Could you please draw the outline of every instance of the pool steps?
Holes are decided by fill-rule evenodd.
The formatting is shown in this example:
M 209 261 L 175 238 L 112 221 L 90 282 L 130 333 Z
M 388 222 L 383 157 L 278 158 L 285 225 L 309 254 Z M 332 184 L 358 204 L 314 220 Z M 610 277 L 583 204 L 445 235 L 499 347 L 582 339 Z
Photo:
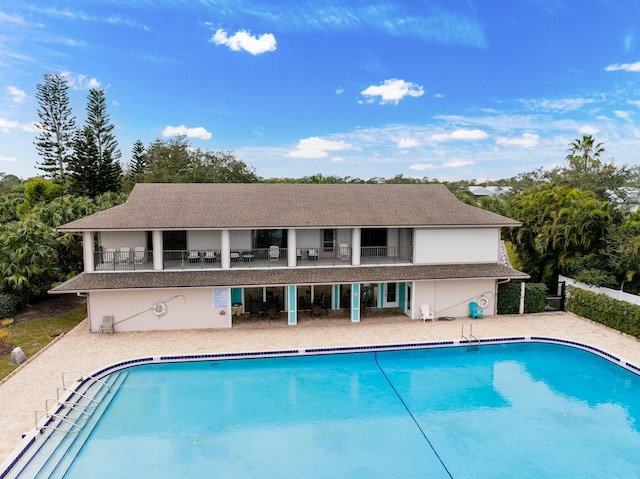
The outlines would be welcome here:
M 75 392 L 79 399 L 72 408 L 63 402 L 53 417 L 54 421 L 63 417 L 64 421 L 53 422 L 54 426 L 43 426 L 44 432 L 47 436 L 39 439 L 42 443 L 38 450 L 43 452 L 50 451 L 50 456 L 44 464 L 39 464 L 32 461 L 28 462 L 21 471 L 14 476 L 7 477 L 39 479 L 44 478 L 63 478 L 72 462 L 86 441 L 128 375 L 127 371 L 121 371 L 112 374 L 104 381 L 95 382 L 82 394 Z

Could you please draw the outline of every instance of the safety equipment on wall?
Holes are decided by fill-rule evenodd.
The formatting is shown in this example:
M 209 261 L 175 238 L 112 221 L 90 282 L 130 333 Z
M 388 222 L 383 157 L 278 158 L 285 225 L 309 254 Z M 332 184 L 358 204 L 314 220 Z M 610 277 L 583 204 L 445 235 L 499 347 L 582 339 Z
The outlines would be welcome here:
M 477 303 L 479 308 L 483 309 L 487 307 L 489 304 L 489 300 L 486 296 L 482 296 L 478 299 Z
M 152 309 L 153 313 L 157 316 L 161 316 L 167 313 L 167 305 L 163 302 L 158 302 L 153 304 Z

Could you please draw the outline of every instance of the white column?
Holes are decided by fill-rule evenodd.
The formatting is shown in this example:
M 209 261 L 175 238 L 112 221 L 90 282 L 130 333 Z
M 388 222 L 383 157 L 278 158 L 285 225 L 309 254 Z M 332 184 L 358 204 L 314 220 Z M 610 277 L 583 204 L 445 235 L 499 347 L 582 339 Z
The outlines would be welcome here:
M 222 269 L 230 269 L 231 265 L 230 258 L 230 231 L 227 229 L 221 231 L 221 265 Z
M 352 265 L 357 266 L 361 264 L 361 228 L 352 228 L 351 231 L 352 255 Z
M 287 235 L 288 267 L 296 267 L 297 256 L 296 252 L 297 248 L 296 243 L 296 230 L 293 228 L 289 228 L 287 231 Z
M 94 246 L 94 233 L 85 231 L 83 234 L 83 247 L 84 269 L 85 272 L 93 272 L 95 269 Z
M 163 235 L 161 230 L 153 230 L 152 233 L 153 259 L 153 270 L 163 270 Z

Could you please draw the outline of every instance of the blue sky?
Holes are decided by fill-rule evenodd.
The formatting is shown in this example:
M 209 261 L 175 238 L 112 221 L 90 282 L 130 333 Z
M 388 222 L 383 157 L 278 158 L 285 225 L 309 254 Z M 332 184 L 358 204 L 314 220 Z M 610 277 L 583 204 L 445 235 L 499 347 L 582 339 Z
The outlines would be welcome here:
M 297 177 L 318 173 L 362 178 L 403 176 L 447 180 L 491 180 L 563 164 L 569 142 L 588 133 L 605 144 L 604 159 L 620 165 L 640 165 L 640 2 L 633 0 L 435 0 L 381 1 L 335 0 L 156 0 L 54 1 L 4 0 L 0 5 L 0 171 L 27 178 L 38 174 L 35 146 L 37 112 L 36 87 L 47 73 L 66 73 L 69 84 L 71 105 L 79 125 L 84 122 L 88 88 L 104 88 L 124 164 L 128 162 L 135 139 L 146 143 L 178 133 L 187 134 L 193 146 L 213 150 L 231 150 L 263 177 Z

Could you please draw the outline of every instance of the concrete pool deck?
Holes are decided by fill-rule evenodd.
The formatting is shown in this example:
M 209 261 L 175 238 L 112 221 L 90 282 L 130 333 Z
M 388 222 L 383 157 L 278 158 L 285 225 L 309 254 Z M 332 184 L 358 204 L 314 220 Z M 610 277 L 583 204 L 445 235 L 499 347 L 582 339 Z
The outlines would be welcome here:
M 467 318 L 431 322 L 413 321 L 404 316 L 364 318 L 360 323 L 352 323 L 345 319 L 304 319 L 296 326 L 288 326 L 285 322 L 245 321 L 231 329 L 164 331 L 100 334 L 89 333 L 86 319 L 70 332 L 59 338 L 24 364 L 0 384 L 0 432 L 0 461 L 4 460 L 20 443 L 22 434 L 33 428 L 35 411 L 44 408 L 46 398 L 56 398 L 56 390 L 61 384 L 61 373 L 78 370 L 89 374 L 111 364 L 128 359 L 158 355 L 177 355 L 300 349 L 320 347 L 339 347 L 458 340 L 464 324 L 466 335 L 473 324 L 473 334 L 481 339 L 520 336 L 544 336 L 579 342 L 598 348 L 640 367 L 640 341 L 594 322 L 571 314 L 558 312 L 519 316 L 515 315 L 495 316 L 473 321 Z

